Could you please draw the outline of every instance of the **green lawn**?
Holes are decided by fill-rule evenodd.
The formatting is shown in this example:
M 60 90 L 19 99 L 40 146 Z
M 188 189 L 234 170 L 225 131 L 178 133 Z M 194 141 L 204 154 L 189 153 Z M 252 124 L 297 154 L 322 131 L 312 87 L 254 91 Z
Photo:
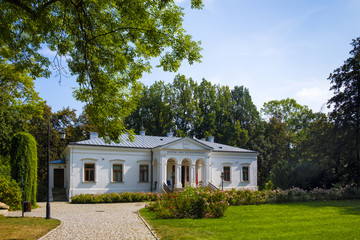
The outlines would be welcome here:
M 25 217 L 24 218 L 20 217 L 8 217 L 0 216 L 0 240 L 7 239 L 37 239 L 44 235 L 52 229 L 56 227 L 60 224 L 60 220 L 54 219 L 46 220 L 45 218 Z
M 253 206 L 247 206 L 229 207 L 224 218 L 217 219 L 155 219 L 153 213 L 146 209 L 141 209 L 141 214 L 161 239 L 360 239 L 360 200 L 351 200 L 347 201 L 307 202 L 301 203 L 279 204 L 269 204 Z

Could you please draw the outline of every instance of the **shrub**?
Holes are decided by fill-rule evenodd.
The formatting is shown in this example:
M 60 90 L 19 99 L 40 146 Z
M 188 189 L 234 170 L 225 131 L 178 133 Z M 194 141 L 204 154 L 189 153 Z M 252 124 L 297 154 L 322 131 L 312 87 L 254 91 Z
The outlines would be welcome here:
M 228 204 L 227 197 L 226 193 L 221 191 L 211 192 L 206 188 L 197 188 L 187 187 L 183 193 L 175 193 L 165 194 L 157 201 L 153 203 L 147 207 L 154 211 L 157 218 L 185 218 L 222 217 L 227 208 Z
M 138 193 L 132 193 L 128 192 L 122 193 L 118 193 L 112 192 L 114 193 L 92 194 L 80 194 L 72 197 L 71 199 L 71 203 L 116 203 L 131 202 L 135 202 L 154 201 L 160 198 L 161 194 L 157 193 L 146 193 L 142 192 Z
M 8 205 L 9 206 L 9 210 L 16 210 L 21 209 L 21 192 L 20 188 L 16 182 L 15 180 L 9 180 L 4 177 L 0 177 L 0 202 L 2 202 Z

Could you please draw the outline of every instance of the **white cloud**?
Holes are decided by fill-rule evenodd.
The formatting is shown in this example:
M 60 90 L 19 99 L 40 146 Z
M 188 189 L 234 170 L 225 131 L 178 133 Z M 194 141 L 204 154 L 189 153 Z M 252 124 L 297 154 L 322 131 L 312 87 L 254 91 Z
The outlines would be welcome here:
M 314 100 L 316 100 L 320 97 L 326 96 L 327 95 L 329 91 L 327 90 L 322 89 L 318 87 L 313 87 L 309 88 L 304 88 L 300 90 L 297 94 L 298 97 Z
M 318 111 L 325 110 L 323 109 L 329 99 L 331 98 L 332 94 L 327 88 L 321 88 L 317 86 L 312 86 L 314 87 L 303 88 L 299 91 L 296 94 L 297 100 L 298 98 L 300 104 L 309 106 L 309 107 L 315 111 Z

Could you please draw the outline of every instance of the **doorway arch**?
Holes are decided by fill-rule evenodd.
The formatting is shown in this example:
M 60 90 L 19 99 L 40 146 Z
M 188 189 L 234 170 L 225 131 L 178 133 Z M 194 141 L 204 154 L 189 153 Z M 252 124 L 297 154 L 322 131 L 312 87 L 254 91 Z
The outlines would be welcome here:
M 204 186 L 205 184 L 205 163 L 203 159 L 197 159 L 196 163 L 195 164 L 195 182 L 197 187 L 200 186 Z
M 186 185 L 189 185 L 191 181 L 190 172 L 191 160 L 186 158 L 182 160 L 181 165 L 181 183 L 183 189 Z

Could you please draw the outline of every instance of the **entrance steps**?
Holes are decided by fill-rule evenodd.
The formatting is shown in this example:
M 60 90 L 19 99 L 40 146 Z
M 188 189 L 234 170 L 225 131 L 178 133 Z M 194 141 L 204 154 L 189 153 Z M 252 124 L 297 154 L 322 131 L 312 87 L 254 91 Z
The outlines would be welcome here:
M 173 192 L 181 193 L 184 192 L 185 188 L 174 188 L 174 191 Z
M 66 190 L 67 189 L 61 188 L 54 188 L 52 189 L 53 201 L 67 201 Z

